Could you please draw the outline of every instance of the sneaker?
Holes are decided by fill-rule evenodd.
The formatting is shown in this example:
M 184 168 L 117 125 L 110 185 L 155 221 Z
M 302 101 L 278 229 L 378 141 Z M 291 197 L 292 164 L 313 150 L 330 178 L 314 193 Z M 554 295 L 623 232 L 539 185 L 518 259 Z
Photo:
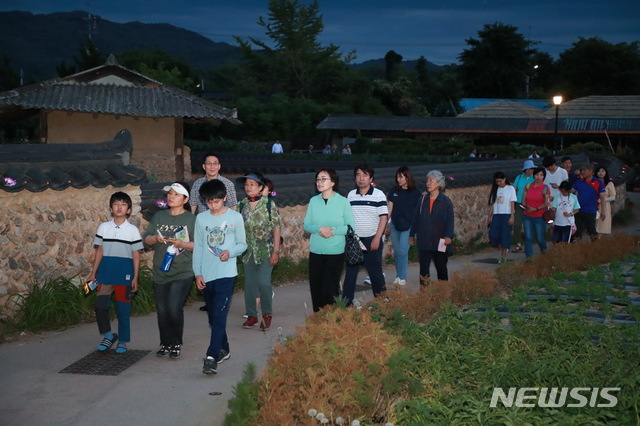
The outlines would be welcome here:
M 219 354 L 217 358 L 217 364 L 221 364 L 224 361 L 230 359 L 231 356 L 229 351 L 225 349 L 221 349 Z
M 165 345 L 160 345 L 160 349 L 156 352 L 156 356 L 159 357 L 163 357 L 169 354 L 169 347 Z
M 248 329 L 252 327 L 258 323 L 258 318 L 254 316 L 248 316 L 247 320 L 242 324 L 242 327 L 246 329 Z
M 262 316 L 264 317 L 260 323 L 260 330 L 265 331 L 269 329 L 271 324 L 272 319 L 272 315 L 266 314 Z
M 216 360 L 212 357 L 211 356 L 207 356 L 204 361 L 204 364 L 202 372 L 207 375 L 212 374 L 217 374 L 217 364 Z
M 369 285 L 371 285 L 371 281 L 370 276 L 367 276 L 364 280 L 364 284 Z M 386 274 L 387 273 L 383 272 L 383 277 L 386 278 Z
M 400 278 L 398 277 L 396 277 L 393 282 L 393 284 L 399 284 Z
M 404 279 L 398 279 L 398 280 L 397 284 L 401 286 L 405 286 L 406 284 L 406 280 Z
M 181 345 L 179 344 L 174 344 L 176 345 L 172 345 L 169 350 L 169 357 L 172 359 L 176 359 L 180 358 L 181 354 Z

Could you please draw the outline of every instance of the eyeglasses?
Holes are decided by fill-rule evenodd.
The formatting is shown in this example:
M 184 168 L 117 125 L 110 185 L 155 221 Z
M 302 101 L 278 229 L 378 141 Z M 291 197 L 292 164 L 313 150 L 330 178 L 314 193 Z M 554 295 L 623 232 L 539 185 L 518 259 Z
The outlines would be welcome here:
M 218 162 L 207 162 L 203 164 L 206 164 L 204 165 L 211 166 L 216 166 L 221 164 Z
M 317 180 L 316 178 L 316 183 L 319 183 L 331 180 L 330 178 L 318 178 Z

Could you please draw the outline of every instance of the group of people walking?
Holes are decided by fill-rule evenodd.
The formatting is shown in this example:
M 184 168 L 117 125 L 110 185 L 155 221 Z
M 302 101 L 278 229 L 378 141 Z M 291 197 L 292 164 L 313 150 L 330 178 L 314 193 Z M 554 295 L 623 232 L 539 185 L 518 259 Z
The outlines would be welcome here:
M 278 207 L 270 199 L 272 183 L 259 173 L 250 173 L 236 180 L 244 185 L 246 196 L 238 203 L 234 184 L 219 174 L 221 166 L 219 157 L 215 154 L 208 154 L 204 156 L 203 168 L 206 176 L 195 181 L 192 189 L 186 182 L 176 182 L 163 188 L 167 194 L 166 209 L 155 213 L 141 238 L 137 229 L 127 221 L 132 209 L 131 199 L 127 194 L 120 192 L 113 195 L 109 203 L 113 219 L 100 225 L 94 241 L 96 252 L 93 270 L 87 278 L 98 282 L 96 304 L 99 332 L 104 336 L 97 350 L 106 352 L 119 340 L 116 352 L 125 354 L 129 340 L 129 316 L 130 302 L 137 289 L 140 253 L 143 245 L 154 251 L 152 277 L 156 303 L 160 345 L 155 355 L 175 359 L 180 358 L 183 341 L 184 315 L 183 308 L 194 278 L 197 288 L 203 291 L 211 334 L 204 360 L 203 374 L 217 373 L 217 365 L 231 357 L 226 329 L 227 319 L 238 269 L 236 259 L 240 258 L 245 272 L 245 298 L 246 320 L 242 325 L 244 329 L 258 325 L 263 332 L 271 327 L 272 305 L 271 270 L 279 262 L 281 218 Z M 119 334 L 112 333 L 108 316 L 111 295 L 115 292 Z M 262 315 L 258 320 L 258 297 Z
M 116 353 L 126 353 L 130 338 L 129 321 L 130 303 L 137 289 L 141 249 L 153 249 L 153 279 L 160 341 L 157 357 L 180 358 L 183 341 L 184 317 L 183 308 L 194 278 L 197 288 L 203 291 L 211 334 L 204 360 L 203 374 L 216 373 L 218 365 L 231 357 L 226 326 L 235 281 L 238 271 L 236 259 L 240 259 L 244 270 L 245 320 L 241 327 L 268 330 L 273 320 L 271 275 L 280 258 L 282 217 L 272 197 L 274 184 L 257 171 L 236 179 L 244 186 L 246 196 L 238 202 L 234 184 L 219 174 L 221 166 L 219 156 L 207 153 L 202 164 L 205 176 L 195 181 L 192 189 L 186 182 L 175 182 L 163 188 L 167 194 L 166 209 L 155 213 L 141 238 L 138 229 L 127 221 L 133 207 L 128 194 L 117 192 L 110 199 L 111 221 L 101 224 L 95 236 L 96 256 L 88 281 L 97 281 L 96 316 L 102 339 L 97 350 L 106 351 L 117 342 Z M 310 199 L 304 219 L 304 230 L 310 234 L 309 283 L 314 313 L 342 297 L 349 306 L 353 304 L 360 265 L 345 265 L 346 235 L 352 231 L 359 237 L 364 259 L 362 263 L 368 274 L 374 297 L 387 290 L 382 262 L 385 236 L 391 236 L 396 274 L 393 284 L 404 286 L 407 281 L 408 254 L 410 245 L 417 245 L 420 265 L 419 280 L 421 286 L 427 286 L 431 280 L 430 267 L 434 262 L 438 280 L 448 280 L 447 263 L 454 235 L 454 205 L 444 193 L 447 181 L 441 171 L 433 170 L 426 175 L 426 192 L 418 189 L 411 170 L 404 165 L 396 171 L 394 188 L 386 196 L 374 183 L 375 170 L 367 164 L 359 164 L 353 170 L 355 188 L 345 197 L 339 194 L 340 177 L 334 168 L 323 168 L 315 174 L 316 195 Z M 542 251 L 546 250 L 545 229 L 548 212 L 554 212 L 553 242 L 558 243 L 580 238 L 585 230 L 593 239 L 599 233 L 611 233 L 611 203 L 615 198 L 615 189 L 605 168 L 585 164 L 574 174 L 569 156 L 562 159 L 562 168 L 557 166 L 553 157 L 546 157 L 538 168 L 530 158 L 523 163 L 523 173 L 515 178 L 513 185 L 503 172 L 495 172 L 488 200 L 489 212 L 487 221 L 491 245 L 500 248 L 501 261 L 505 260 L 513 241 L 516 253 L 522 250 L 521 231 L 524 227 L 524 250 L 527 257 L 532 256 L 534 238 Z M 111 333 L 109 311 L 111 294 L 115 294 L 119 333 Z
M 514 252 L 522 251 L 522 232 L 524 228 L 524 249 L 526 257 L 533 257 L 534 239 L 543 253 L 547 248 L 545 233 L 552 226 L 552 242 L 557 243 L 567 243 L 581 239 L 585 231 L 593 241 L 598 235 L 611 233 L 611 202 L 615 201 L 616 194 L 615 187 L 605 167 L 588 163 L 573 171 L 571 157 L 563 157 L 559 167 L 554 157 L 544 157 L 541 166 L 536 166 L 531 159 L 524 161 L 522 174 L 517 175 L 512 186 L 503 172 L 496 172 L 489 198 L 488 226 L 491 245 L 500 249 L 501 262 L 505 262 L 507 253 L 511 248 L 512 241 L 515 245 Z
M 386 286 L 382 262 L 385 235 L 390 235 L 393 243 L 396 274 L 394 284 L 405 285 L 407 280 L 408 253 L 410 244 L 417 244 L 420 258 L 420 285 L 428 285 L 430 278 L 430 263 L 434 262 L 439 280 L 448 280 L 447 263 L 454 232 L 453 203 L 442 192 L 446 186 L 443 173 L 434 170 L 427 174 L 426 195 L 418 190 L 411 171 L 408 167 L 400 167 L 395 174 L 395 186 L 387 197 L 374 183 L 375 170 L 365 163 L 355 167 L 353 172 L 356 189 L 351 190 L 345 198 L 338 193 L 339 176 L 333 168 L 326 168 L 317 172 L 315 178 L 318 194 L 310 199 L 304 222 L 304 230 L 310 234 L 309 281 L 314 313 L 342 297 L 349 306 L 353 304 L 358 276 L 361 265 L 346 265 L 342 289 L 340 283 L 345 263 L 346 234 L 353 228 L 361 241 L 364 254 L 363 264 L 368 274 L 374 296 L 386 291 Z

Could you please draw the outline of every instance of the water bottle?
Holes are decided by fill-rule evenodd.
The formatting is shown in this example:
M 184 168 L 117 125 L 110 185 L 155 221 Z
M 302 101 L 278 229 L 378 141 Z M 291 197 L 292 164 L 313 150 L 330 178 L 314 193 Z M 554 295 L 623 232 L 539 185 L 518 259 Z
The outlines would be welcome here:
M 172 263 L 178 250 L 177 249 L 174 245 L 172 245 L 168 247 L 163 260 L 162 264 L 161 269 L 163 272 L 167 272 L 171 270 Z

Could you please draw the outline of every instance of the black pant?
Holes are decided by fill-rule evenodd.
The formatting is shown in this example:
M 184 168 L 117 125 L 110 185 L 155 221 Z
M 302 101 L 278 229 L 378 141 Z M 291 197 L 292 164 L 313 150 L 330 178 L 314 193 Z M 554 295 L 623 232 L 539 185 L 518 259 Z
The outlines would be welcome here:
M 430 277 L 430 268 L 431 260 L 433 260 L 437 273 L 438 280 L 444 281 L 448 281 L 448 272 L 447 267 L 448 257 L 447 253 L 434 250 L 419 250 L 420 275 L 424 277 Z
M 309 279 L 312 302 L 314 312 L 318 311 L 324 306 L 336 303 L 334 299 L 340 295 L 340 280 L 342 273 L 344 262 L 344 253 L 334 255 L 310 253 L 309 260 Z
M 575 216 L 575 221 L 577 229 L 575 235 L 575 239 L 580 239 L 584 230 L 587 230 L 588 235 L 593 236 L 597 235 L 596 226 L 596 214 L 579 211 Z
M 178 280 L 163 284 L 154 283 L 154 287 L 156 299 L 158 325 L 160 336 L 160 343 L 163 345 L 183 344 L 184 314 L 183 306 L 190 290 L 193 278 Z
M 368 273 L 371 280 L 371 285 L 374 296 L 378 296 L 382 292 L 386 291 L 385 278 L 383 274 L 382 262 L 383 245 L 381 241 L 377 250 L 370 250 L 373 237 L 359 237 L 368 250 L 364 252 L 364 266 Z M 342 298 L 347 299 L 347 306 L 351 306 L 355 295 L 355 289 L 360 265 L 351 266 L 347 265 L 345 274 Z

